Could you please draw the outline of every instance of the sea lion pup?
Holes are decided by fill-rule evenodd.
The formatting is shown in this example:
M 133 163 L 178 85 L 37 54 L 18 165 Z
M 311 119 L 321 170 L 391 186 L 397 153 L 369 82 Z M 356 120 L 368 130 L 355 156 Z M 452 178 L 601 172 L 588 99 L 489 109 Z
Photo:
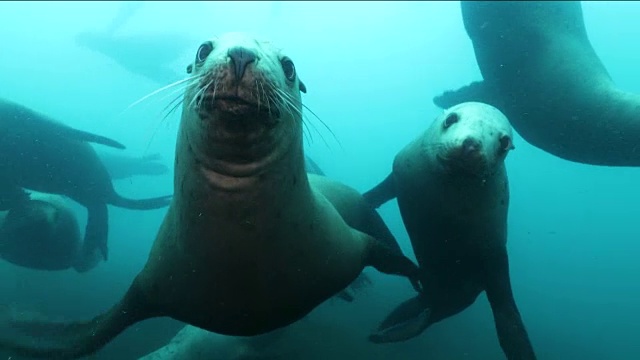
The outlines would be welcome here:
M 263 334 L 294 323 L 346 287 L 369 265 L 385 273 L 404 275 L 416 281 L 419 269 L 408 258 L 370 236 L 349 227 L 324 195 L 310 185 L 304 166 L 301 91 L 307 91 L 299 80 L 292 60 L 269 43 L 238 33 L 230 33 L 202 44 L 197 51 L 195 62 L 187 68 L 193 79 L 186 89 L 176 148 L 174 179 L 174 196 L 151 250 L 148 260 L 120 302 L 105 313 L 85 322 L 61 323 L 8 319 L 13 328 L 27 333 L 28 340 L 14 334 L 0 333 L 0 348 L 22 356 L 40 358 L 73 359 L 94 353 L 132 324 L 153 317 L 167 316 L 205 330 L 225 335 L 248 336 Z
M 98 264 L 100 259 L 97 254 L 82 250 L 83 244 L 77 219 L 65 198 L 59 195 L 31 192 L 29 200 L 21 203 L 8 211 L 0 212 L 0 258 L 15 265 L 37 270 L 53 271 L 66 270 L 72 268 L 79 272 L 85 272 L 91 270 Z M 85 259 L 81 256 L 92 256 Z
M 493 313 L 500 344 L 508 359 L 534 359 L 535 356 L 512 293 L 506 245 L 509 195 L 508 182 L 504 159 L 512 147 L 512 131 L 507 119 L 497 108 L 481 103 L 464 103 L 447 110 L 434 121 L 427 130 L 401 150 L 394 159 L 392 172 L 382 183 L 363 195 L 375 208 L 396 196 L 400 212 L 422 272 L 423 294 L 403 303 L 387 317 L 370 340 L 377 343 L 407 340 L 420 334 L 430 325 L 461 312 L 473 303 L 481 291 L 486 291 Z
M 461 6 L 465 28 L 473 43 L 476 59 L 484 81 L 475 82 L 458 90 L 446 92 L 434 98 L 435 105 L 445 108 L 467 101 L 481 101 L 492 105 L 504 112 L 520 135 L 531 144 L 563 159 L 587 164 L 613 166 L 640 166 L 640 152 L 636 149 L 640 141 L 640 121 L 638 117 L 640 106 L 640 95 L 623 91 L 617 88 L 587 38 L 580 1 L 462 1 Z
M 84 241 L 87 245 L 86 250 L 91 252 L 82 257 L 94 257 L 93 252 L 97 252 L 107 261 L 108 215 L 107 204 L 130 209 L 143 210 L 160 208 L 169 205 L 171 196 L 135 200 L 125 198 L 116 193 L 108 173 L 95 151 L 87 142 L 92 142 L 123 149 L 123 145 L 111 139 L 74 129 L 51 119 L 47 116 L 16 103 L 0 99 L 0 210 L 7 210 L 28 199 L 25 189 L 54 194 L 65 195 L 85 207 L 88 212 Z

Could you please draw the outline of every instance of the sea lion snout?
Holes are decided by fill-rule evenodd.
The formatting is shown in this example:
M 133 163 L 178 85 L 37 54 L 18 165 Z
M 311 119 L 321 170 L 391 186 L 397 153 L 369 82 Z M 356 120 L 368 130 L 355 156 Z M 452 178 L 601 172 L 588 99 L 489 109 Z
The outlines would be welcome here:
M 227 53 L 233 64 L 234 74 L 237 81 L 241 80 L 244 75 L 246 69 L 248 65 L 256 61 L 257 57 L 255 53 L 251 50 L 240 46 L 235 46 L 237 47 L 230 48 Z
M 480 141 L 473 137 L 467 137 L 462 143 L 461 148 L 461 152 L 463 156 L 473 156 L 474 154 L 478 154 L 481 148 L 481 144 Z

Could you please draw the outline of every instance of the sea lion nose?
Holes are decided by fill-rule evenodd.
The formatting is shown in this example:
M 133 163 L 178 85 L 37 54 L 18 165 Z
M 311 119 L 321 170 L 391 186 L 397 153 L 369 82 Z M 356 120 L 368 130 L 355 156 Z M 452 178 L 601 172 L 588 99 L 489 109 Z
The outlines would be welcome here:
M 480 142 L 474 138 L 468 137 L 463 141 L 462 146 L 462 150 L 463 154 L 468 155 L 470 155 L 479 151 L 480 149 Z
M 242 47 L 234 47 L 228 50 L 228 55 L 233 63 L 234 67 L 234 72 L 235 76 L 238 80 L 242 78 L 248 65 L 256 60 L 256 54 L 250 50 Z

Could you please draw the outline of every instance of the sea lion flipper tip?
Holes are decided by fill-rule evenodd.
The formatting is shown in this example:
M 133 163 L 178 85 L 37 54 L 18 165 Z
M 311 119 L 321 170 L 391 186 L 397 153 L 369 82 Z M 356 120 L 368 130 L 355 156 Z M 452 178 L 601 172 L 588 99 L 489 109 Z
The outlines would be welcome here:
M 403 254 L 401 250 L 395 249 L 380 241 L 370 236 L 366 235 L 368 239 L 365 261 L 365 266 L 372 266 L 382 273 L 398 275 L 407 277 L 411 282 L 416 291 L 421 292 L 420 277 L 420 270 L 417 265 Z
M 425 306 L 424 299 L 420 295 L 404 302 L 391 312 L 374 333 L 369 336 L 369 340 L 374 343 L 382 343 L 395 342 L 407 340 L 415 337 L 422 333 L 431 323 L 431 309 Z
M 496 101 L 492 99 L 492 93 L 489 86 L 483 81 L 477 81 L 469 84 L 456 90 L 448 90 L 439 95 L 434 97 L 433 101 L 435 105 L 443 109 L 447 109 L 459 104 L 466 102 L 481 102 L 493 105 Z

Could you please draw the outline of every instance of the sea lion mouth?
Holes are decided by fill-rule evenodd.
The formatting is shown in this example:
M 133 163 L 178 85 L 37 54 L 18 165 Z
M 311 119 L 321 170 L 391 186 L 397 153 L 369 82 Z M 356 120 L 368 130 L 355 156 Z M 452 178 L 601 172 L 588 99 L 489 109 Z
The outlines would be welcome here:
M 223 95 L 205 94 L 196 98 L 197 103 L 200 104 L 199 111 L 201 118 L 208 118 L 215 113 L 221 115 L 221 117 L 241 121 L 245 119 L 259 120 L 271 123 L 275 122 L 280 116 L 280 112 L 278 107 L 273 105 L 270 101 L 266 100 L 262 102 L 258 100 L 250 100 L 238 95 Z

